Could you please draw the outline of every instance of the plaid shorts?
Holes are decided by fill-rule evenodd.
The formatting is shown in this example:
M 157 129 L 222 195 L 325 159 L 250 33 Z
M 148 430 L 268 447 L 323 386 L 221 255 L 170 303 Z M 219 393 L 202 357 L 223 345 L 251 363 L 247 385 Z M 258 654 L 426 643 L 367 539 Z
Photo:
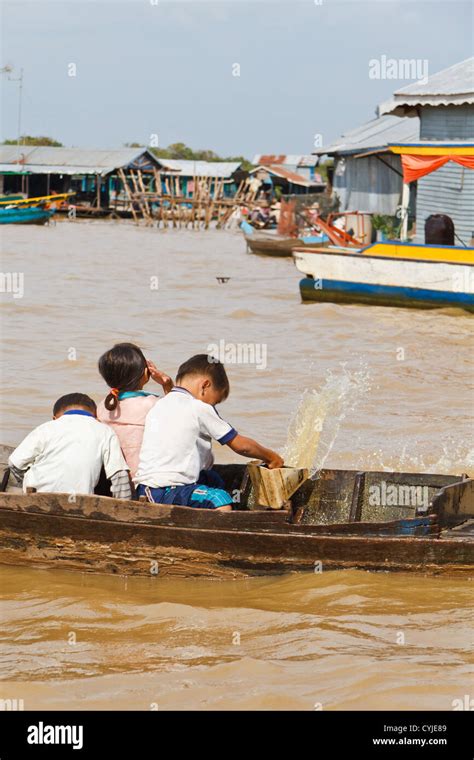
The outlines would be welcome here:
M 178 505 L 206 509 L 214 509 L 225 506 L 231 505 L 233 501 L 229 493 L 223 489 L 195 483 L 186 485 L 155 488 L 140 484 L 137 489 L 138 496 L 145 495 L 150 502 L 162 504 Z

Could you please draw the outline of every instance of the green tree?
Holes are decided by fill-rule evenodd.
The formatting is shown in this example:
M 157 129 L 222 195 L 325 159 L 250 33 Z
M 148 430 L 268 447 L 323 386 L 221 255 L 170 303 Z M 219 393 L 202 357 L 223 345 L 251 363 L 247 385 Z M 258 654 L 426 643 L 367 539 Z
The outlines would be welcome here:
M 181 160 L 199 160 L 211 162 L 237 162 L 242 164 L 242 169 L 247 171 L 254 167 L 244 156 L 230 157 L 221 157 L 211 149 L 202 149 L 194 150 L 182 142 L 178 142 L 172 144 L 165 148 L 151 148 L 151 150 L 157 158 L 165 158 Z
M 328 169 L 333 168 L 334 164 L 333 159 L 330 159 L 318 164 L 315 168 L 315 172 L 320 174 L 324 182 L 328 182 Z
M 63 147 L 62 143 L 50 137 L 44 136 L 36 136 L 24 135 L 20 137 L 20 144 L 30 146 L 40 146 Z M 16 145 L 19 141 L 16 139 L 7 139 L 2 143 L 5 145 Z

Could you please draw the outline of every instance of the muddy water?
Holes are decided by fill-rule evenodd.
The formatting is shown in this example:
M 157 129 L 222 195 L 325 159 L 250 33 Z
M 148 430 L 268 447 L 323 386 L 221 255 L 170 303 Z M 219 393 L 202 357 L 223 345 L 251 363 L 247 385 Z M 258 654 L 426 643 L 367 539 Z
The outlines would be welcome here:
M 473 318 L 457 312 L 421 312 L 352 306 L 299 304 L 298 275 L 290 261 L 249 256 L 237 233 L 159 232 L 122 223 L 73 223 L 41 228 L 13 227 L 2 230 L 2 271 L 23 274 L 23 298 L 2 293 L 2 442 L 14 444 L 33 426 L 47 419 L 56 397 L 77 389 L 100 399 L 104 389 L 95 369 L 98 355 L 116 340 L 137 341 L 163 370 L 173 374 L 181 360 L 214 344 L 230 359 L 231 396 L 220 411 L 239 430 L 283 451 L 293 462 L 307 456 L 313 466 L 384 468 L 460 473 L 474 471 L 473 401 L 474 389 Z M 108 578 L 13 568 L 2 570 L 2 697 L 23 699 L 26 708 L 216 708 L 368 709 L 451 708 L 452 701 L 472 692 L 469 587 L 459 580 L 343 572 L 221 583 Z M 218 449 L 219 461 L 229 461 L 229 449 Z M 239 344 L 251 344 L 251 353 L 239 349 Z

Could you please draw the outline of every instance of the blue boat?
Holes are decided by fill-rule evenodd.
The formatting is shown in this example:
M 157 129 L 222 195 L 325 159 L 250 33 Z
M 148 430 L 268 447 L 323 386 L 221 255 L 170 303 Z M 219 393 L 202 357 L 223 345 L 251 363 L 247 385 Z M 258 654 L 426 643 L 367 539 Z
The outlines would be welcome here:
M 0 224 L 39 224 L 41 225 L 47 223 L 54 213 L 53 209 L 49 210 L 38 207 L 19 208 L 17 205 L 12 207 L 2 208 L 0 206 Z

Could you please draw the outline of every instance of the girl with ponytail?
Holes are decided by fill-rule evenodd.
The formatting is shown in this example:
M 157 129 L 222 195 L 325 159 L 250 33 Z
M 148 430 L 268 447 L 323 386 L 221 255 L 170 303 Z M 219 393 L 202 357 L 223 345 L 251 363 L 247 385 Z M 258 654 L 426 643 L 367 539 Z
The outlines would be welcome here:
M 118 436 L 124 456 L 133 477 L 137 468 L 142 440 L 146 415 L 159 399 L 158 395 L 144 391 L 143 387 L 151 378 L 160 384 L 166 394 L 172 387 L 172 379 L 157 369 L 153 362 L 147 360 L 139 347 L 131 343 L 119 343 L 101 356 L 98 363 L 99 372 L 111 390 L 97 408 L 97 417 L 101 422 L 111 425 Z

